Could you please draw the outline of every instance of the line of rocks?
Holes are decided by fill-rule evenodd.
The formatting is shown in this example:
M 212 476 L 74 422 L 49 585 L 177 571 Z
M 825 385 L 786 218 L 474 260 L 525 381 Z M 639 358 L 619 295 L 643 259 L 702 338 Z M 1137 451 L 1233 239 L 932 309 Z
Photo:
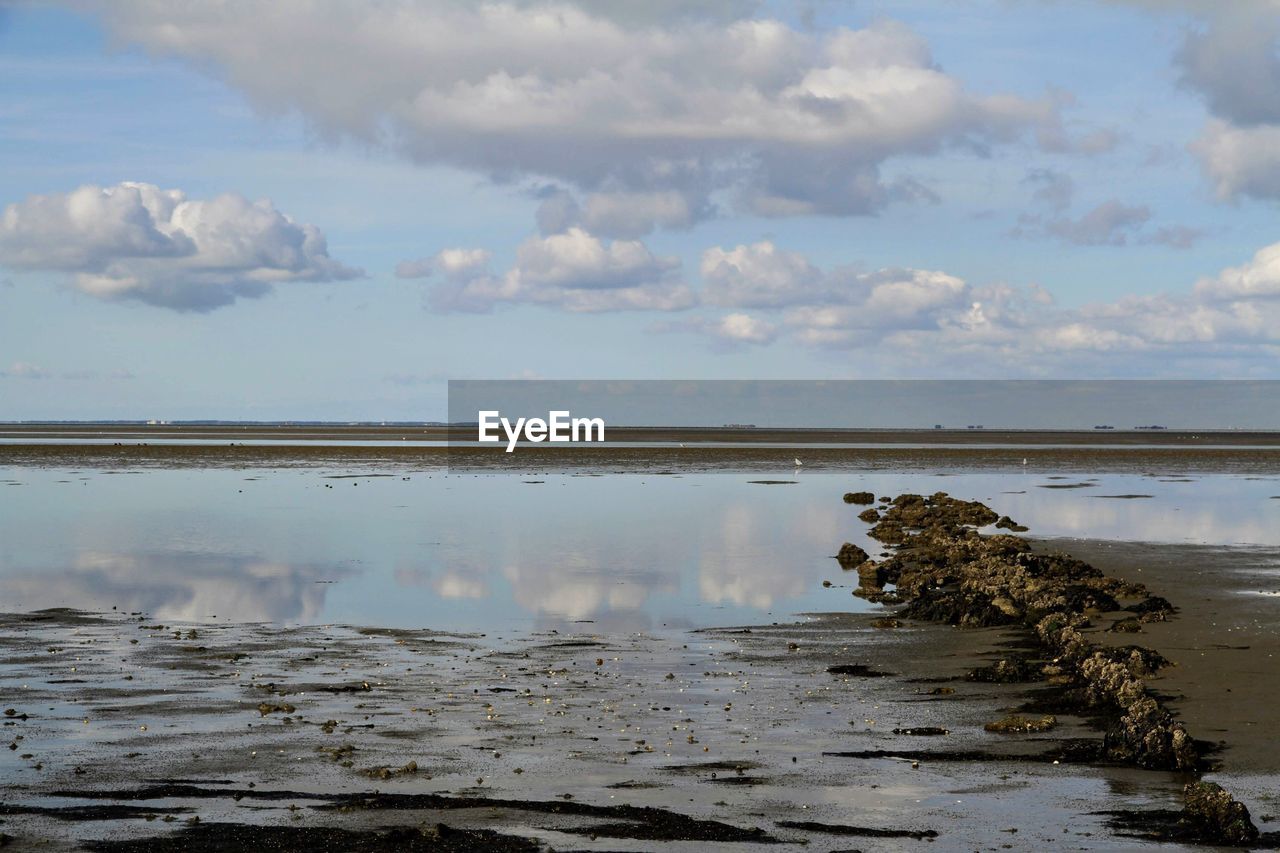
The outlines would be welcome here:
M 868 535 L 894 551 L 883 560 L 873 560 L 859 547 L 847 542 L 836 556 L 842 567 L 859 572 L 860 585 L 855 594 L 880 603 L 905 605 L 895 616 L 969 627 L 1019 625 L 1029 629 L 1045 650 L 1045 663 L 1012 656 L 970 675 L 971 679 L 989 681 L 1045 681 L 1061 686 L 1066 703 L 1107 719 L 1102 755 L 1111 761 L 1145 768 L 1197 772 L 1205 769 L 1205 750 L 1146 685 L 1146 680 L 1169 662 L 1157 652 L 1138 646 L 1105 646 L 1092 642 L 1082 631 L 1103 613 L 1126 612 L 1112 627 L 1123 632 L 1127 624 L 1168 620 L 1176 608 L 1141 585 L 1106 576 L 1093 566 L 1064 554 L 1036 553 L 1026 539 L 1005 533 L 983 535 L 976 528 L 990 526 L 1017 531 L 1026 529 L 979 502 L 960 500 L 939 492 L 929 497 L 906 493 L 862 512 L 858 518 L 873 525 Z M 1246 807 L 1215 784 L 1197 780 L 1184 788 L 1184 809 L 1175 834 L 1181 839 L 1240 845 L 1256 841 L 1259 835 Z M 865 505 L 875 502 L 871 493 L 848 493 L 844 502 Z

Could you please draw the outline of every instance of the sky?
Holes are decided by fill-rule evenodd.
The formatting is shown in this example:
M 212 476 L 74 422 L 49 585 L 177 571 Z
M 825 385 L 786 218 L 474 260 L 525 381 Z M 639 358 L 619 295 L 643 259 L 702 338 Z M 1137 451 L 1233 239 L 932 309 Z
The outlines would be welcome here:
M 153 418 L 431 420 L 445 416 L 446 379 L 1280 378 L 1280 2 L 1273 0 L 842 2 L 723 0 L 428 2 L 15 2 L 0 2 L 0 419 Z

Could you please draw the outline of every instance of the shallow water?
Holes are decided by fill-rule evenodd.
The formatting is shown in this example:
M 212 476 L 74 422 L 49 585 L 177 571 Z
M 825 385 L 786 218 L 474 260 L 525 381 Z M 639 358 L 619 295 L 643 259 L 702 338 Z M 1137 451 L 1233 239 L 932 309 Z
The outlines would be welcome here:
M 814 849 L 903 850 L 904 838 L 846 838 L 832 827 L 938 831 L 937 848 L 1133 849 L 1138 843 L 1107 828 L 1105 810 L 1179 807 L 1180 775 L 1033 759 L 1060 743 L 1100 737 L 1089 721 L 1064 712 L 1052 735 L 1011 738 L 984 729 L 1027 699 L 1026 686 L 973 683 L 963 673 L 1022 640 L 1017 630 L 959 631 L 925 622 L 882 631 L 869 616 L 838 613 L 878 609 L 849 594 L 856 581 L 829 556 L 847 539 L 877 553 L 845 491 L 948 493 L 982 501 L 1091 561 L 1119 559 L 1184 608 L 1176 621 L 1149 626 L 1143 640 L 1172 650 L 1180 665 L 1162 682 L 1195 732 L 1227 743 L 1218 779 L 1250 806 L 1264 831 L 1275 832 L 1275 751 L 1254 724 L 1270 719 L 1273 598 L 1235 597 L 1236 590 L 1280 593 L 1280 479 L 1227 470 L 1149 475 L 1041 466 L 923 471 L 800 471 L 760 465 L 735 473 L 532 473 L 424 471 L 347 459 L 280 468 L 234 467 L 122 468 L 0 467 L 0 613 L 58 607 L 117 612 L 101 618 L 66 613 L 3 617 L 1 677 L 15 711 L 0 773 L 10 834 L 73 846 L 86 839 L 167 836 L 188 821 L 357 829 L 404 824 L 497 828 L 569 849 L 618 849 L 618 840 L 593 836 L 624 802 L 749 830 Z M 428 807 L 403 800 L 384 810 L 346 809 L 375 793 L 438 797 Z M 717 845 L 675 834 L 676 849 L 749 849 L 741 839 Z M 667 849 L 668 840 L 635 830 L 625 849 Z M 829 667 L 852 662 L 892 677 L 847 677 Z M 1233 688 L 1232 715 L 1204 710 L 1220 701 L 1224 684 Z M 1175 549 L 1117 545 L 1130 540 L 1210 546 Z M 990 758 L 951 761 L 947 749 L 976 748 Z M 939 738 L 914 737 L 911 727 L 944 727 Z M 577 802 L 581 812 L 559 815 L 548 803 Z M 1208 595 L 1231 575 L 1231 600 Z M 135 810 L 74 816 L 78 807 Z M 694 633 L 685 628 L 729 625 L 753 627 Z
M 340 623 L 493 632 L 590 625 L 594 631 L 631 631 L 784 621 L 804 612 L 866 609 L 831 556 L 846 539 L 876 552 L 842 493 L 865 489 L 881 494 L 946 492 L 984 502 L 1031 528 L 1029 535 L 1216 545 L 1280 545 L 1280 478 L 1224 473 L 1188 477 L 1076 472 L 832 473 L 787 470 L 765 473 L 577 476 L 565 474 L 431 473 L 356 475 L 320 468 L 279 470 L 151 469 L 136 472 L 14 467 L 0 470 L 0 611 L 23 611 L 51 607 L 147 612 L 159 619 L 313 624 Z

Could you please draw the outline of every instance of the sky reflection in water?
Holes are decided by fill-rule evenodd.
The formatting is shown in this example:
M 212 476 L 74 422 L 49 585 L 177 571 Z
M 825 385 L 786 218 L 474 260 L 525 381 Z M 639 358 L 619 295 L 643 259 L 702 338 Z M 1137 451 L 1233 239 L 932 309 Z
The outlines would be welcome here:
M 131 473 L 0 468 L 0 610 L 13 611 L 59 606 L 146 612 L 166 621 L 222 619 L 287 623 L 337 622 L 493 632 L 592 621 L 598 630 L 641 630 L 782 620 L 801 612 L 865 607 L 831 556 L 846 539 L 875 552 L 853 507 L 841 503 L 844 491 L 868 489 L 880 494 L 939 491 L 980 500 L 1030 526 L 1032 535 L 1231 545 L 1280 545 L 1280 481 L 1228 475 L 1199 476 L 1193 482 L 1115 474 L 1054 479 L 1041 472 L 938 474 L 777 474 L 794 485 L 757 485 L 745 474 L 538 476 L 444 474 L 329 479 L 323 471 L 162 470 Z M 1142 499 L 1102 498 L 1122 494 L 1153 495 Z M 1045 488 L 1089 481 L 1086 488 Z

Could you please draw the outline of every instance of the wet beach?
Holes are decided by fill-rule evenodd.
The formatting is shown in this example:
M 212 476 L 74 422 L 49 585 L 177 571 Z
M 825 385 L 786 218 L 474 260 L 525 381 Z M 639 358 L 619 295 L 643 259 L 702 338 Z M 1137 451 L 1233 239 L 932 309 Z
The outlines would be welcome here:
M 595 448 L 589 462 L 520 453 L 521 470 L 502 469 L 458 448 L 1 445 L 0 643 L 5 647 L 1 829 L 20 848 L 39 839 L 46 849 L 216 849 L 253 831 L 264 849 L 631 849 L 800 845 L 813 850 L 984 849 L 1133 849 L 1145 830 L 1117 813 L 1176 811 L 1191 777 L 1219 782 L 1249 808 L 1263 847 L 1276 845 L 1280 752 L 1274 734 L 1276 607 L 1280 605 L 1280 469 L 1274 449 L 1063 446 L 810 448 Z M 831 558 L 846 540 L 874 557 L 885 551 L 841 494 L 866 488 L 878 496 L 941 491 L 982 502 L 1023 525 L 1036 552 L 1064 551 L 1173 603 L 1171 618 L 1108 631 L 1124 614 L 1096 613 L 1086 631 L 1094 644 L 1142 645 L 1171 660 L 1148 683 L 1207 750 L 1198 772 L 1137 768 L 1096 756 L 1105 724 L 1092 715 L 1057 712 L 1046 731 L 987 731 L 1013 713 L 1038 721 L 1044 683 L 975 681 L 973 674 L 1016 654 L 1035 656 L 1035 641 L 1018 625 L 966 628 L 891 615 L 899 609 L 854 596 L 860 577 Z

